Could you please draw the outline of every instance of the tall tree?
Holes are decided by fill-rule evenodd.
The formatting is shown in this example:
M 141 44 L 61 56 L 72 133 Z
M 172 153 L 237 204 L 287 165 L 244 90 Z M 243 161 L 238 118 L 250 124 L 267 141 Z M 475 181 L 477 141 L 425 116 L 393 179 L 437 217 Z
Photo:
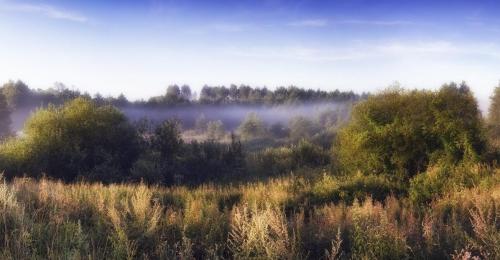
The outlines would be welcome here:
M 8 106 L 7 100 L 3 94 L 0 94 L 0 139 L 4 139 L 10 135 L 11 131 L 10 126 L 12 121 L 11 120 L 10 116 L 11 112 Z
M 500 84 L 499 86 L 495 88 L 493 95 L 491 97 L 491 104 L 489 110 L 488 120 L 489 126 L 489 133 L 493 146 L 497 148 L 500 148 Z

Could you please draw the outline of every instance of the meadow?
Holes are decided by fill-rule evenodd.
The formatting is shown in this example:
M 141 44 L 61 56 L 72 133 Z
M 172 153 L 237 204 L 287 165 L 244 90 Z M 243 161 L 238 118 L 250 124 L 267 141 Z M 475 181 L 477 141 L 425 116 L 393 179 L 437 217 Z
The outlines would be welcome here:
M 390 195 L 381 201 L 364 194 L 357 194 L 351 204 L 338 199 L 339 193 L 350 193 L 349 188 L 341 189 L 347 185 L 325 175 L 316 181 L 292 176 L 260 182 L 237 185 L 203 185 L 195 188 L 150 186 L 143 184 L 113 184 L 109 185 L 82 183 L 65 184 L 59 181 L 44 179 L 17 178 L 8 183 L 3 179 L 0 188 L 0 244 L 0 256 L 4 259 L 246 259 L 469 259 L 498 259 L 500 255 L 500 170 L 477 165 L 468 168 L 469 179 L 482 174 L 482 181 L 471 186 L 449 185 L 450 191 L 422 205 L 410 199 Z M 352 185 L 352 191 L 358 190 Z
M 354 102 L 343 110 L 327 110 L 307 118 L 302 116 L 291 118 L 287 126 L 267 123 L 256 113 L 250 113 L 228 134 L 221 120 L 209 121 L 203 115 L 197 119 L 193 128 L 183 129 L 179 120 L 171 119 L 162 122 L 132 121 L 117 107 L 86 97 L 77 97 L 58 106 L 53 104 L 35 111 L 26 122 L 21 135 L 12 135 L 8 121 L 14 99 L 0 95 L 0 123 L 4 123 L 3 139 L 0 144 L 0 259 L 500 259 L 500 86 L 495 90 L 488 118 L 484 118 L 472 93 L 466 84 L 444 84 L 438 91 L 390 89 Z M 291 101 L 299 92 L 337 100 L 339 95 L 288 88 Z M 187 133 L 202 138 L 198 140 L 183 139 Z M 3 90 L 21 89 L 7 85 Z M 168 101 L 163 109 L 173 109 Z M 188 106 L 200 106 L 198 101 Z

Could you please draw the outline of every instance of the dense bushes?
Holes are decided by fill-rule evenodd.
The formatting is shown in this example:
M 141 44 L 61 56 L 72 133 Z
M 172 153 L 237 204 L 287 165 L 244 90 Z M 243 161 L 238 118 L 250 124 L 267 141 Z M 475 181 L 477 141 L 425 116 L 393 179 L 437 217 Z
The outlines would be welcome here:
M 215 181 L 236 181 L 241 178 L 244 171 L 244 156 L 241 144 L 233 134 L 229 144 L 215 142 L 214 140 L 205 141 L 201 142 L 193 141 L 189 143 L 184 143 L 180 135 L 180 131 L 178 122 L 174 120 L 168 120 L 157 126 L 150 126 L 142 129 L 154 129 L 150 132 L 144 131 L 141 134 L 146 137 L 143 143 L 141 156 L 132 169 L 131 179 L 137 181 L 142 180 L 148 183 L 173 184 L 200 184 L 204 182 Z
M 335 153 L 342 170 L 349 172 L 361 171 L 367 174 L 379 174 L 383 173 L 405 177 L 410 177 L 419 172 L 425 171 L 429 164 L 440 162 L 454 164 L 464 160 L 477 161 L 485 150 L 485 143 L 482 122 L 477 104 L 468 87 L 464 84 L 460 85 L 451 84 L 443 86 L 438 92 L 422 91 L 387 90 L 378 95 L 372 96 L 366 101 L 358 104 L 354 109 L 351 121 L 339 134 Z
M 16 139 L 12 139 L 0 147 L 0 162 L 7 176 L 18 176 L 24 174 L 35 176 L 46 175 L 68 181 L 74 180 L 78 177 L 103 181 L 120 181 L 136 159 L 139 153 L 138 138 L 135 130 L 128 122 L 124 115 L 116 109 L 110 106 L 97 106 L 91 102 L 84 99 L 76 99 L 61 107 L 50 106 L 46 109 L 38 110 L 26 123 L 22 136 Z
M 274 176 L 282 174 L 287 174 L 301 168 L 306 168 L 310 169 L 324 167 L 325 169 L 330 162 L 330 157 L 329 152 L 320 147 L 305 140 L 301 140 L 298 144 L 291 145 L 287 147 L 268 148 L 264 150 L 252 153 L 247 158 L 247 164 L 252 175 L 264 177 L 267 176 Z

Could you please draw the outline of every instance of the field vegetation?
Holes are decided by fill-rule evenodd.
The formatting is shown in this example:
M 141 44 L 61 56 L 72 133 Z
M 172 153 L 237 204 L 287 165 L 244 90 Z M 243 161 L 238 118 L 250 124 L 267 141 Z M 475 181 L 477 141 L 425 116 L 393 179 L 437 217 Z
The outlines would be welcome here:
M 189 87 L 170 86 L 164 96 L 147 101 L 148 106 L 197 106 L 211 102 L 221 107 L 233 102 L 273 103 L 347 99 L 353 101 L 335 110 L 328 110 L 306 116 L 294 116 L 286 125 L 281 122 L 270 124 L 254 112 L 241 118 L 239 126 L 231 128 L 221 119 L 209 119 L 201 114 L 188 130 L 180 117 L 159 121 L 149 119 L 131 120 L 119 106 L 65 90 L 50 94 L 29 90 L 11 81 L 3 87 L 0 97 L 0 170 L 0 259 L 382 259 L 500 259 L 500 138 L 500 86 L 492 94 L 492 104 L 487 116 L 482 116 L 475 98 L 466 84 L 446 84 L 436 91 L 406 90 L 395 87 L 373 95 L 362 95 L 280 88 L 274 91 L 245 87 L 205 87 L 199 100 L 192 100 Z M 10 114 L 20 108 L 24 94 L 32 98 L 67 97 L 66 101 L 40 107 L 30 116 L 21 132 L 15 136 L 10 128 Z M 143 107 L 146 103 L 131 103 L 120 97 L 123 104 Z

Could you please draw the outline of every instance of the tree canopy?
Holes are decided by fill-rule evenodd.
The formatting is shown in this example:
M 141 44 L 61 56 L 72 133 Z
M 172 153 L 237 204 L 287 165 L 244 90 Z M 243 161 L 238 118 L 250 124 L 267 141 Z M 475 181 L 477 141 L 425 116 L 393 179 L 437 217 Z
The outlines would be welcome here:
M 7 170 L 7 174 L 13 174 L 17 171 L 35 174 L 43 174 L 69 181 L 73 180 L 79 176 L 87 178 L 108 181 L 119 179 L 117 175 L 127 174 L 128 170 L 138 155 L 138 138 L 135 130 L 120 111 L 110 106 L 98 106 L 89 100 L 78 98 L 60 107 L 52 106 L 37 111 L 26 122 L 22 137 L 10 140 L 7 144 L 2 146 L 0 150 L 0 159 L 3 167 Z M 16 168 L 9 167 L 12 157 L 22 161 L 15 162 Z
M 400 89 L 391 89 L 373 96 L 355 106 L 351 120 L 347 126 L 340 131 L 337 142 L 336 155 L 341 168 L 349 172 L 360 171 L 367 173 L 398 173 L 408 177 L 420 172 L 425 171 L 429 164 L 444 161 L 451 163 L 456 163 L 465 160 L 476 160 L 483 154 L 485 147 L 481 118 L 476 101 L 466 84 L 457 85 L 452 83 L 444 85 L 439 91 L 407 91 Z

